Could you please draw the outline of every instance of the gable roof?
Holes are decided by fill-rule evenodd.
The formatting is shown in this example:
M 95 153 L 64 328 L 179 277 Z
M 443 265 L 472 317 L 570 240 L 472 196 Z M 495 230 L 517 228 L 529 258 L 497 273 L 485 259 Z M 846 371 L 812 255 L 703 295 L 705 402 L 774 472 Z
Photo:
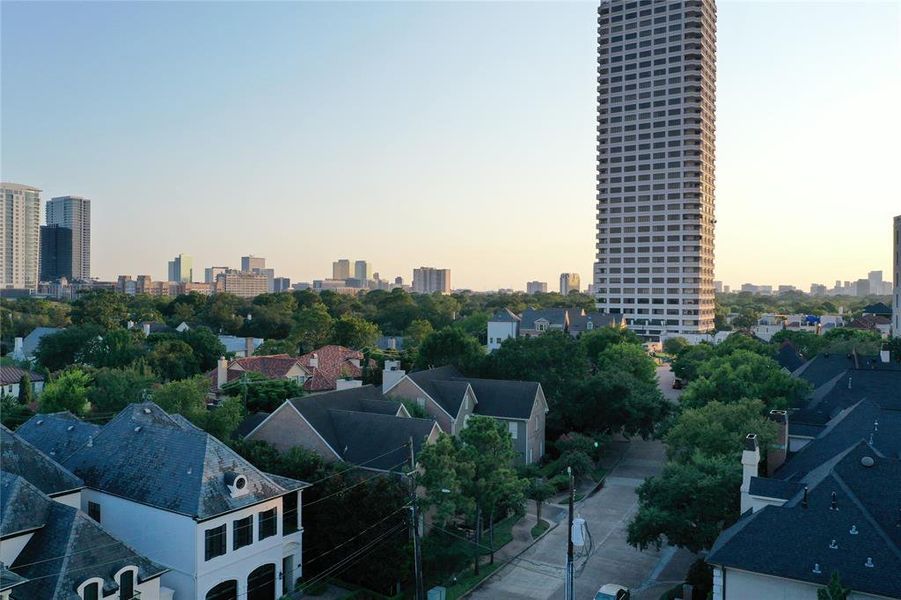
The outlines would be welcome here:
M 453 366 L 448 365 L 414 372 L 406 376 L 426 393 L 453 418 L 456 418 L 462 405 L 468 385 L 463 379 L 462 373 Z
M 45 496 L 47 507 L 44 526 L 37 530 L 10 566 L 11 570 L 26 580 L 14 589 L 13 598 L 39 598 L 49 600 L 79 600 L 76 587 L 95 576 L 104 579 L 100 596 L 105 596 L 116 590 L 118 585 L 113 576 L 120 570 L 131 565 L 138 568 L 136 584 L 163 575 L 168 569 L 148 559 L 107 532 L 92 519 L 77 509 L 51 500 Z
M 304 384 L 304 389 L 310 391 L 321 391 L 334 390 L 337 385 L 337 380 L 344 377 L 348 377 L 356 379 L 362 377 L 362 362 L 365 356 L 360 352 L 340 345 L 327 345 L 298 357 L 300 363 L 312 375 Z M 310 364 L 315 354 L 318 359 L 318 366 L 313 368 Z M 375 361 L 370 359 L 370 367 L 375 368 Z M 354 363 L 359 362 L 361 367 Z
M 21 436 L 27 438 L 29 442 L 56 461 L 62 461 L 88 442 L 89 437 L 98 435 L 101 426 L 83 421 L 68 411 L 48 414 L 36 414 L 18 428 L 17 433 Z
M 520 317 L 522 326 L 527 329 L 534 329 L 535 322 L 539 320 L 546 320 L 552 326 L 564 328 L 569 324 L 570 311 L 574 314 L 581 314 L 580 309 L 566 308 L 547 308 L 539 309 L 527 308 Z
M 155 403 L 147 402 L 128 406 L 108 423 L 86 444 L 62 461 L 64 465 L 83 478 L 87 486 L 137 502 L 201 520 L 283 495 L 286 490 L 214 437 L 195 427 L 178 415 L 170 416 Z M 227 474 L 243 475 L 247 480 L 247 493 L 237 497 L 231 496 L 224 480 Z
M 521 321 L 521 318 L 507 308 L 503 308 L 496 311 L 492 316 L 490 320 L 492 322 L 512 322 L 517 323 Z
M 269 412 L 260 411 L 248 415 L 238 426 L 232 434 L 232 439 L 242 439 L 255 429 L 270 416 Z
M 291 369 L 296 366 L 307 372 L 307 370 L 301 363 L 299 358 L 291 356 L 287 354 L 278 354 L 276 355 L 268 355 L 237 358 L 230 363 L 229 370 L 237 368 L 245 371 L 258 373 L 272 379 L 278 379 L 285 378 Z
M 848 325 L 849 328 L 869 330 L 876 330 L 878 326 L 891 326 L 891 319 L 883 315 L 865 315 L 851 321 Z
M 34 356 L 41 339 L 45 336 L 54 334 L 64 330 L 63 328 L 49 327 L 36 327 L 23 339 L 22 352 L 26 358 L 30 358 Z
M 807 582 L 825 586 L 833 572 L 839 572 L 843 585 L 860 592 L 896 597 L 901 593 L 901 533 L 896 525 L 898 505 L 901 500 L 901 488 L 887 489 L 886 482 L 901 480 L 901 461 L 881 456 L 861 441 L 855 446 L 819 480 L 811 483 L 807 508 L 802 503 L 803 494 L 798 494 L 782 506 L 767 506 L 753 513 L 748 513 L 719 537 L 707 559 L 708 563 Z M 865 466 L 864 456 L 873 461 L 872 466 Z M 834 492 L 837 510 L 831 509 Z M 872 560 L 873 567 L 865 566 Z
M 792 343 L 786 340 L 782 344 L 776 354 L 775 359 L 779 365 L 790 373 L 795 371 L 801 367 L 805 361 Z
M 465 378 L 460 380 L 467 382 L 472 388 L 477 400 L 474 412 L 480 415 L 502 418 L 529 420 L 540 389 L 540 384 L 536 382 L 469 378 Z
M 19 384 L 23 375 L 28 374 L 32 382 L 44 381 L 44 377 L 41 374 L 34 371 L 27 370 L 12 366 L 0 366 L 0 385 Z
M 20 476 L 4 471 L 0 471 L 0 537 L 5 537 L 39 528 L 45 524 L 52 500 Z
M 879 302 L 865 306 L 862 310 L 862 314 L 867 315 L 869 314 L 891 316 L 892 314 L 892 308 L 884 303 L 880 302 Z
M 624 315 L 620 314 L 612 314 L 597 312 L 590 312 L 583 315 L 580 312 L 570 313 L 569 332 L 575 335 L 587 331 L 607 326 L 622 326 L 624 322 Z
M 2 451 L 0 462 L 4 471 L 22 477 L 42 492 L 50 496 L 57 495 L 81 489 L 84 485 L 84 481 L 65 468 L 33 445 L 23 437 L 0 425 L 0 444 Z

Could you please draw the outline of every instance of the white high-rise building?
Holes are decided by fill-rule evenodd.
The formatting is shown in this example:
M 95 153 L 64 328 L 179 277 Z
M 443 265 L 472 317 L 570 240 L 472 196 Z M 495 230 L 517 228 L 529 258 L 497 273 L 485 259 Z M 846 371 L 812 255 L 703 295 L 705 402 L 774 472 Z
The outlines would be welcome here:
M 91 200 L 78 196 L 64 196 L 51 198 L 46 204 L 46 224 L 72 229 L 72 279 L 77 280 L 89 280 L 91 275 Z
M 893 260 L 893 325 L 892 329 L 894 337 L 901 337 L 901 215 L 894 217 L 893 246 L 894 251 Z
M 598 71 L 597 258 L 594 275 L 597 306 L 602 312 L 623 314 L 630 329 L 650 339 L 658 339 L 661 333 L 698 333 L 712 330 L 714 318 L 714 207 L 716 8 L 714 0 L 700 0 L 639 2 L 620 0 L 602 0 L 598 13 Z
M 450 293 L 451 289 L 451 273 L 450 269 L 439 269 L 432 267 L 422 267 L 414 269 L 412 290 L 417 293 L 421 293 L 430 294 L 436 292 L 444 294 Z
M 34 187 L 12 183 L 0 183 L 0 239 L 2 243 L 0 250 L 0 288 L 10 288 L 36 290 L 39 278 L 40 252 L 40 216 L 41 208 L 40 189 Z
M 526 290 L 527 294 L 547 293 L 547 282 L 537 281 L 529 281 L 526 285 Z
M 356 260 L 354 263 L 354 278 L 364 282 L 364 283 L 372 279 L 372 269 L 369 262 L 362 260 Z

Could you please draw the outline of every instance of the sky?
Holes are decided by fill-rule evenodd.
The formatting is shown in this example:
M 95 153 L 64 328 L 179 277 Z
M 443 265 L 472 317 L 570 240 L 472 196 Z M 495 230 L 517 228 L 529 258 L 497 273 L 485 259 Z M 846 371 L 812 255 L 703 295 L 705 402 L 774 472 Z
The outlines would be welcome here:
M 194 256 L 195 269 L 213 265 L 239 266 L 243 254 L 263 255 L 278 274 L 300 282 L 329 276 L 335 258 L 366 259 L 383 278 L 411 277 L 414 266 L 450 267 L 454 288 L 524 288 L 526 281 L 541 280 L 556 288 L 560 272 L 576 271 L 590 284 L 595 240 L 596 2 L 8 2 L 0 3 L 0 177 L 39 187 L 45 198 L 75 193 L 92 199 L 92 272 L 102 279 L 145 273 L 164 280 L 167 261 L 180 252 Z M 865 277 L 868 270 L 891 268 L 891 216 L 901 213 L 898 174 L 901 170 L 901 4 L 897 2 L 780 2 L 720 1 L 718 7 L 716 213 L 716 278 L 734 286 L 746 282 L 804 285 Z

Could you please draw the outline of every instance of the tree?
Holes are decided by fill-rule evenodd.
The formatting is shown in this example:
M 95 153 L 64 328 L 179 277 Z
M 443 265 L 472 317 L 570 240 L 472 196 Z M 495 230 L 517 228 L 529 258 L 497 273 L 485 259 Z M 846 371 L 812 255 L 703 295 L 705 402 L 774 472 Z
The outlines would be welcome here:
M 236 296 L 226 293 L 216 293 L 206 298 L 206 304 L 201 313 L 201 320 L 215 332 L 222 332 L 235 335 L 243 324 L 243 319 L 237 315 L 238 310 L 244 305 L 244 301 Z
M 104 333 L 103 329 L 96 325 L 92 325 L 70 327 L 56 333 L 42 337 L 35 352 L 35 356 L 39 364 L 51 371 L 57 371 L 76 363 L 76 359 L 88 342 Z
M 191 347 L 183 341 L 176 339 L 163 339 L 154 345 L 148 356 L 148 362 L 164 381 L 170 381 L 184 379 L 194 376 L 200 372 L 200 367 Z
M 79 416 L 85 415 L 89 408 L 87 395 L 91 379 L 89 375 L 80 369 L 72 369 L 62 373 L 54 380 L 45 385 L 39 400 L 40 412 L 47 413 L 67 411 Z
M 663 397 L 656 383 L 640 380 L 630 373 L 619 370 L 605 370 L 596 375 L 571 381 L 569 392 L 559 403 L 559 417 L 563 422 L 564 429 L 580 432 L 635 435 L 647 437 L 653 434 L 657 426 L 671 412 L 671 406 Z
M 240 398 L 228 398 L 223 401 L 217 406 L 206 414 L 204 429 L 210 434 L 223 441 L 229 440 L 232 434 L 244 418 L 246 413 Z
M 833 572 L 830 578 L 828 585 L 824 588 L 817 590 L 817 600 L 847 600 L 851 592 L 850 588 L 845 588 L 841 583 L 838 572 Z
M 680 336 L 678 337 L 673 337 L 666 339 L 663 343 L 663 351 L 668 354 L 673 355 L 677 355 L 688 348 L 690 345 L 686 338 Z
M 550 498 L 555 494 L 555 489 L 543 478 L 538 477 L 531 480 L 526 492 L 527 497 L 535 502 L 536 510 L 536 525 L 541 524 L 541 510 L 544 502 Z
M 196 327 L 176 335 L 176 337 L 190 346 L 195 360 L 200 371 L 205 372 L 210 370 L 216 367 L 219 358 L 225 355 L 226 349 L 216 334 L 206 327 Z
M 713 346 L 707 343 L 701 343 L 684 349 L 676 356 L 672 363 L 671 367 L 675 376 L 685 381 L 690 381 L 696 378 L 698 369 L 702 364 L 717 354 Z
M 332 343 L 357 350 L 374 345 L 378 339 L 379 333 L 378 327 L 362 318 L 354 315 L 346 314 L 335 321 L 332 332 Z
M 241 379 L 230 382 L 222 387 L 222 391 L 229 396 L 241 399 L 248 412 L 272 412 L 280 406 L 286 399 L 299 397 L 303 395 L 303 390 L 294 380 L 282 379 L 270 379 L 258 373 L 248 372 Z
M 459 460 L 460 444 L 458 439 L 443 433 L 441 433 L 435 443 L 427 445 L 422 449 L 418 458 L 418 464 L 422 471 L 422 475 L 418 477 L 417 483 L 425 489 L 424 503 L 434 509 L 434 521 L 444 526 L 457 515 L 470 512 L 472 508 L 472 500 L 463 493 L 464 482 L 473 477 L 473 465 Z
M 105 367 L 120 368 L 126 367 L 145 354 L 144 337 L 143 332 L 139 330 L 115 329 L 94 337 L 88 338 L 85 342 L 81 352 L 76 356 L 79 362 L 101 368 Z
M 427 336 L 420 346 L 416 363 L 418 368 L 427 368 L 452 365 L 465 372 L 477 371 L 484 357 L 484 352 L 477 340 L 456 328 L 446 327 Z
M 550 331 L 540 336 L 530 338 L 522 337 L 506 340 L 500 348 L 488 356 L 485 362 L 484 372 L 487 377 L 528 381 L 537 381 L 541 384 L 553 415 L 558 401 L 566 396 L 574 382 L 584 379 L 588 374 L 588 365 L 583 344 L 564 332 Z
M 4 393 L 0 393 L 0 421 L 2 425 L 10 429 L 14 429 L 29 419 L 33 414 L 32 410 L 26 406 L 19 403 L 16 397 Z
M 308 352 L 326 344 L 331 335 L 334 320 L 329 314 L 324 304 L 318 303 L 300 310 L 294 315 L 295 327 L 292 336 L 299 339 L 303 351 Z
M 782 330 L 772 336 L 771 342 L 777 346 L 781 346 L 786 341 L 790 342 L 803 357 L 808 358 L 812 358 L 820 352 L 826 345 L 828 341 L 825 337 L 811 332 L 803 331 Z
M 152 400 L 166 412 L 181 414 L 196 424 L 202 427 L 205 423 L 206 411 L 206 398 L 210 385 L 210 380 L 203 376 L 197 376 L 191 379 L 178 380 L 159 385 L 152 390 Z
M 405 332 L 404 341 L 405 348 L 415 349 L 419 348 L 423 342 L 434 330 L 431 323 L 423 319 L 417 319 L 412 322 Z
M 618 343 L 609 346 L 598 355 L 597 366 L 600 371 L 619 371 L 629 373 L 639 381 L 654 382 L 656 378 L 656 365 L 642 346 L 628 343 Z
M 759 400 L 744 399 L 734 403 L 724 403 L 713 401 L 698 409 L 688 409 L 681 413 L 664 437 L 669 458 L 678 462 L 686 462 L 691 460 L 694 453 L 699 452 L 707 456 L 721 456 L 729 458 L 737 463 L 742 450 L 744 438 L 749 433 L 756 433 L 762 449 L 766 449 L 776 440 L 778 427 L 774 422 L 764 416 L 765 404 Z
M 125 295 L 108 290 L 95 290 L 82 293 L 72 306 L 71 319 L 75 325 L 95 325 L 105 330 L 121 327 L 128 318 L 128 303 Z
M 28 372 L 24 372 L 19 381 L 18 399 L 19 405 L 28 406 L 33 402 L 33 384 L 30 376 Z
M 639 510 L 628 526 L 628 543 L 642 550 L 654 545 L 658 550 L 665 541 L 696 553 L 710 548 L 722 530 L 738 519 L 740 502 L 738 491 L 741 483 L 742 473 L 740 464 L 731 457 L 706 457 L 698 453 L 685 463 L 668 462 L 661 475 L 649 478 L 638 488 Z
M 579 338 L 579 344 L 583 347 L 585 355 L 592 361 L 596 361 L 599 355 L 603 352 L 610 346 L 621 344 L 631 344 L 641 347 L 642 341 L 640 337 L 632 331 L 628 329 L 615 327 L 600 327 L 581 334 Z
M 130 404 L 142 401 L 144 392 L 150 389 L 154 382 L 154 377 L 135 368 L 123 369 L 103 368 L 94 372 L 94 382 L 88 393 L 88 398 L 94 411 L 103 414 L 117 413 Z

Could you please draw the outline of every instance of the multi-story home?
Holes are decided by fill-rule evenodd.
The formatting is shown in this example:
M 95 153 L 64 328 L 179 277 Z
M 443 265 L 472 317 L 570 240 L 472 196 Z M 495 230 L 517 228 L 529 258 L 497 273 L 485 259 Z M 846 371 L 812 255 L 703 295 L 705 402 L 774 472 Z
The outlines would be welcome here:
M 309 376 L 303 386 L 306 391 L 315 392 L 339 389 L 339 382 L 343 380 L 357 380 L 362 378 L 364 366 L 373 370 L 377 364 L 370 358 L 368 365 L 364 365 L 365 356 L 360 352 L 340 345 L 327 345 L 298 357 L 298 361 L 308 371 Z
M 565 308 L 527 309 L 519 316 L 505 308 L 496 312 L 488 321 L 488 350 L 498 349 L 503 341 L 509 338 L 538 336 L 552 330 L 564 331 L 575 337 L 601 327 L 625 327 L 623 315 L 594 312 L 588 313 L 579 308 Z
M 388 360 L 383 377 L 383 393 L 389 398 L 405 399 L 416 403 L 436 420 L 442 431 L 456 437 L 466 426 L 467 420 L 473 415 L 487 416 L 502 422 L 511 435 L 518 462 L 536 464 L 544 455 L 545 421 L 548 408 L 541 385 L 536 382 L 531 382 L 466 378 L 453 366 L 448 366 L 420 371 L 407 374 Z
M 67 413 L 35 416 L 19 428 L 20 435 L 84 481 L 80 507 L 106 530 L 168 570 L 162 577 L 162 584 L 174 591 L 174 600 L 272 600 L 292 590 L 301 573 L 302 537 L 300 506 L 301 482 L 261 472 L 225 445 L 178 415 L 169 415 L 153 402 L 130 405 L 102 427 L 85 423 Z

